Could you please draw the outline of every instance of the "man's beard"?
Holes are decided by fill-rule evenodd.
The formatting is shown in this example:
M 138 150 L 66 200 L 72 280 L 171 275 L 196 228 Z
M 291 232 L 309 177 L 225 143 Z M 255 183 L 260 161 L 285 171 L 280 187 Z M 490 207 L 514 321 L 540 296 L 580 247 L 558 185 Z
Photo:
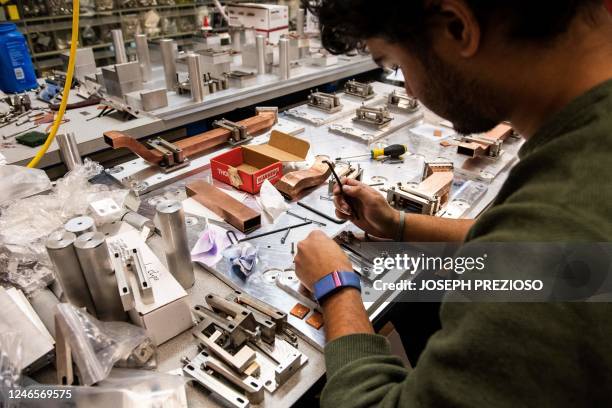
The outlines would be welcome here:
M 446 64 L 429 50 L 423 53 L 428 54 L 423 58 L 426 75 L 425 81 L 426 85 L 424 93 L 420 99 L 422 103 L 435 113 L 451 122 L 458 133 L 464 135 L 487 132 L 492 129 L 504 119 L 503 115 L 497 107 L 499 102 L 494 91 L 481 83 L 476 79 L 465 78 L 462 74 Z

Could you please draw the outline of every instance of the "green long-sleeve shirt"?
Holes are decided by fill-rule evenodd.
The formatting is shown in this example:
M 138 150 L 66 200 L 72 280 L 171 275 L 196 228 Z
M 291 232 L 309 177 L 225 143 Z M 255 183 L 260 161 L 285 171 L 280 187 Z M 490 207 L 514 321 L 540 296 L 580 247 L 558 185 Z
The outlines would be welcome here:
M 545 407 L 612 406 L 612 306 L 608 303 L 591 304 L 587 303 L 458 303 L 444 302 L 440 314 L 442 329 L 433 335 L 414 369 L 405 369 L 399 359 L 391 355 L 386 341 L 382 336 L 361 334 L 341 337 L 325 347 L 328 381 L 321 397 L 322 407 L 400 406 L 405 407 Z M 612 242 L 612 81 L 608 81 L 579 97 L 557 114 L 535 135 L 525 143 L 519 154 L 521 159 L 512 171 L 491 208 L 480 217 L 468 235 L 467 242 L 549 242 L 553 241 Z

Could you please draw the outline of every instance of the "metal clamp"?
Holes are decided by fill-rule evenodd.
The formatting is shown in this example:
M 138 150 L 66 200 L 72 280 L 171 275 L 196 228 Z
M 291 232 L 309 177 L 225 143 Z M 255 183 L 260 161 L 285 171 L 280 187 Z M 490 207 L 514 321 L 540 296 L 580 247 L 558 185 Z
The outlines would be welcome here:
M 344 91 L 346 94 L 358 97 L 364 100 L 369 100 L 375 97 L 375 93 L 371 84 L 363 83 L 354 80 L 350 80 L 345 83 L 344 87 Z
M 333 94 L 326 93 L 320 92 L 312 92 L 308 97 L 308 106 L 330 113 L 334 113 L 340 111 L 343 107 L 338 96 Z
M 158 137 L 147 141 L 148 146 L 162 154 L 163 158 L 159 165 L 166 173 L 185 167 L 189 164 L 188 159 L 184 154 L 183 150 L 174 144 Z
M 234 146 L 242 144 L 252 139 L 248 134 L 246 127 L 231 121 L 224 119 L 223 119 L 213 122 L 213 126 L 217 128 L 222 128 L 230 131 L 232 135 L 229 140 L 229 143 Z
M 353 121 L 359 123 L 374 127 L 380 129 L 390 123 L 393 119 L 389 111 L 386 107 L 372 108 L 363 106 L 356 109 L 356 115 Z

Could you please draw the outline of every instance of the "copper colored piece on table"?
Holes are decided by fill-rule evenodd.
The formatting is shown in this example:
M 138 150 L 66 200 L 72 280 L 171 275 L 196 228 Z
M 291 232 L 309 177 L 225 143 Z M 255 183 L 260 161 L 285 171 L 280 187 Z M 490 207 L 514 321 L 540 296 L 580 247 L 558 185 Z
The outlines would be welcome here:
M 187 157 L 197 155 L 217 146 L 227 142 L 232 136 L 232 132 L 224 128 L 217 128 L 206 132 L 174 142 L 177 147 L 182 150 L 183 154 Z M 120 131 L 106 131 L 104 134 L 104 141 L 114 149 L 124 148 L 125 147 L 148 162 L 157 165 L 161 163 L 163 158 L 160 152 L 149 148 L 132 137 Z M 248 134 L 254 134 L 271 128 L 277 121 L 277 112 L 269 111 L 264 110 L 259 112 L 256 116 L 237 122 L 240 125 L 246 127 Z
M 310 309 L 300 303 L 298 303 L 291 309 L 290 314 L 300 319 L 304 319 L 306 315 L 310 312 Z
M 439 144 L 444 147 L 448 147 L 453 145 L 453 144 L 447 141 L 441 141 Z
M 324 322 L 323 316 L 320 312 L 314 311 L 312 315 L 306 320 L 306 323 L 318 330 L 323 326 Z
M 255 229 L 261 227 L 261 216 L 259 213 L 210 184 L 201 180 L 199 180 L 186 185 L 187 196 L 191 197 L 221 217 L 232 226 L 243 232 L 247 232 Z
M 324 156 L 316 156 L 316 160 L 312 167 L 306 170 L 300 170 L 289 173 L 285 175 L 274 185 L 279 192 L 289 199 L 295 199 L 302 190 L 322 184 L 327 180 L 331 173 L 331 169 L 323 162 L 331 160 L 328 156 Z
M 443 134 L 441 130 L 439 129 L 435 129 L 433 133 L 434 136 L 437 137 L 441 137 Z

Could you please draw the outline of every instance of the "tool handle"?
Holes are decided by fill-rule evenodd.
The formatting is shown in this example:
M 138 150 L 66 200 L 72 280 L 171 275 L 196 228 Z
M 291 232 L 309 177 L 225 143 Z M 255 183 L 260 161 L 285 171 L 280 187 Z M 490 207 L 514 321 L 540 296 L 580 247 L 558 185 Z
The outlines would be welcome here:
M 373 149 L 371 153 L 371 158 L 375 159 L 381 156 L 385 156 L 394 158 L 398 158 L 407 152 L 406 146 L 398 144 L 394 144 L 383 148 L 377 149 Z

